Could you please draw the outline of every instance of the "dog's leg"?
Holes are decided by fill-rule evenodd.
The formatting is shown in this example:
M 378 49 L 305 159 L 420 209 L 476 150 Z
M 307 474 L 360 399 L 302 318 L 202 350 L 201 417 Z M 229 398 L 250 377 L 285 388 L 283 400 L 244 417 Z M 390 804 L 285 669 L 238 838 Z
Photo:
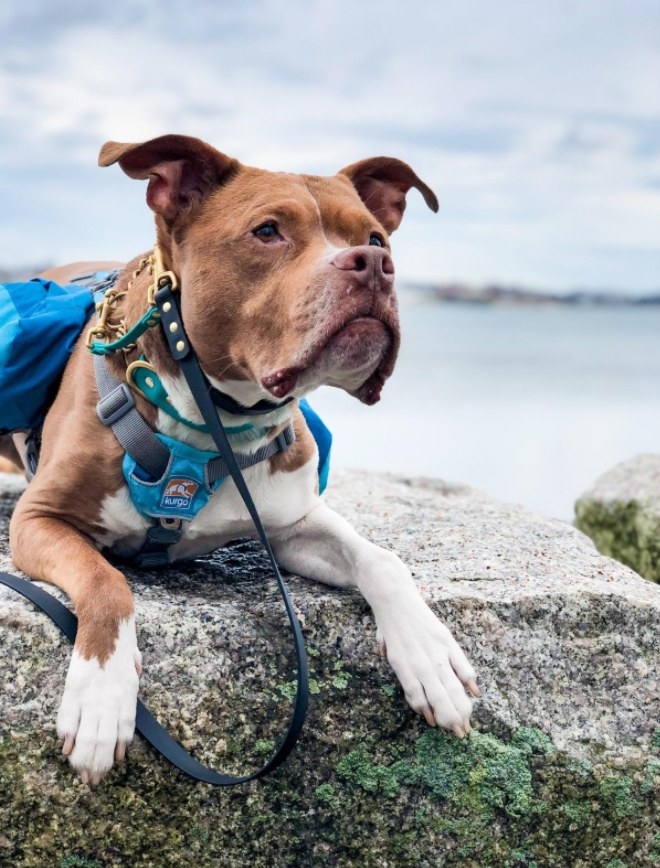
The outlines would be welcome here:
M 446 626 L 437 619 L 421 597 L 408 570 L 397 556 L 365 540 L 348 523 L 321 502 L 301 520 L 272 538 L 274 552 L 280 565 L 292 572 L 336 586 L 358 588 L 372 608 L 376 620 L 379 651 L 387 657 L 402 685 L 408 702 L 413 709 L 424 716 L 429 724 L 453 730 L 458 737 L 469 733 L 472 702 L 466 692 L 465 687 L 475 696 L 479 695 L 474 670 Z
M 114 759 L 122 760 L 134 732 L 139 673 L 141 669 L 141 658 L 137 645 L 132 594 L 123 575 L 106 561 L 87 538 L 61 519 L 31 515 L 25 496 L 19 503 L 12 519 L 10 533 L 14 564 L 32 577 L 55 584 L 67 593 L 73 602 L 78 619 L 78 630 L 57 720 L 58 735 L 63 739 L 63 751 L 84 782 L 96 785 L 113 764 Z

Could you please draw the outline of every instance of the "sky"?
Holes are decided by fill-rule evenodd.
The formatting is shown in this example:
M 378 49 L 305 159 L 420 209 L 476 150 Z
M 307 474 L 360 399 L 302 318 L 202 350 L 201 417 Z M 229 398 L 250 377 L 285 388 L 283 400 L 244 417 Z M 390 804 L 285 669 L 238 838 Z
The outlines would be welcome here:
M 104 140 L 138 142 L 170 131 L 197 136 L 246 163 L 274 170 L 329 174 L 358 159 L 381 154 L 403 158 L 437 192 L 441 206 L 438 216 L 427 210 L 416 190 L 409 193 L 407 214 L 393 241 L 399 281 L 499 282 L 542 289 L 607 288 L 634 293 L 660 291 L 660 0 L 333 0 L 186 0 L 23 0 L 0 7 L 0 269 L 90 259 L 127 259 L 152 246 L 153 221 L 144 201 L 144 183 L 127 179 L 117 167 L 99 169 L 95 162 Z

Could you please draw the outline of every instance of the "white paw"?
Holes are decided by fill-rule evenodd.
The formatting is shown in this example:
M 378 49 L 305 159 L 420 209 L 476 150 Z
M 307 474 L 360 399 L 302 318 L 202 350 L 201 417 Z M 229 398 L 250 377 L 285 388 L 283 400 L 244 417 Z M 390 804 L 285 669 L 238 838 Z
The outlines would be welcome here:
M 85 659 L 74 649 L 65 684 L 64 692 L 57 719 L 57 733 L 63 740 L 63 751 L 84 783 L 96 785 L 112 766 L 115 759 L 121 761 L 134 733 L 141 656 L 137 646 L 134 618 L 120 621 L 116 645 L 110 657 L 101 665 L 96 657 Z
M 466 688 L 475 696 L 479 696 L 475 671 L 446 626 L 440 622 L 417 594 L 407 593 L 395 601 L 391 599 L 386 606 L 375 610 L 378 632 L 377 636 L 380 653 L 386 656 L 400 681 L 409 705 L 424 717 L 429 724 L 451 730 L 459 737 L 469 734 L 472 699 L 466 694 Z

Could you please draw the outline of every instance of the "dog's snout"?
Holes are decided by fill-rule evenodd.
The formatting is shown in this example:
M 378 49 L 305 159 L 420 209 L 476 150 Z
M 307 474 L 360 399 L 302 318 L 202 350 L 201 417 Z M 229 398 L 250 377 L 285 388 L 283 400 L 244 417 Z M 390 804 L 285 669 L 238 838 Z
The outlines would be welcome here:
M 375 282 L 384 290 L 389 291 L 393 286 L 394 264 L 388 251 L 382 247 L 364 245 L 343 250 L 332 259 L 331 264 L 340 270 L 350 272 L 352 277 L 357 280 L 359 285 L 370 286 Z

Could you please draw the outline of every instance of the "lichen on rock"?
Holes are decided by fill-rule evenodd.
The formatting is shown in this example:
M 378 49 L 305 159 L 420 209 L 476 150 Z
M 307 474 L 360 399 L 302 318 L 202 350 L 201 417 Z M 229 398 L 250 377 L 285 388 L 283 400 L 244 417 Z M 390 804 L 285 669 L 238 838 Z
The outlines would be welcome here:
M 616 466 L 601 476 L 588 491 L 583 494 L 576 503 L 576 526 L 591 538 L 600 552 L 616 559 L 630 567 L 646 578 L 656 582 L 660 581 L 660 455 L 639 455 Z
M 327 497 L 363 534 L 398 552 L 409 565 L 428 603 L 449 625 L 479 671 L 482 699 L 475 705 L 473 733 L 465 740 L 431 729 L 407 707 L 394 675 L 376 653 L 374 623 L 362 598 L 292 577 L 288 580 L 308 645 L 313 691 L 308 719 L 299 745 L 284 766 L 264 781 L 226 790 L 193 783 L 156 756 L 137 737 L 128 758 L 93 792 L 75 780 L 60 753 L 53 724 L 71 649 L 54 627 L 26 601 L 0 588 L 0 864 L 22 868 L 105 868 L 109 866 L 353 866 L 527 866 L 635 868 L 660 864 L 657 818 L 660 798 L 660 678 L 657 637 L 660 633 L 660 589 L 595 551 L 592 544 L 574 528 L 489 499 L 466 488 L 375 474 L 338 472 Z M 291 709 L 292 649 L 281 605 L 258 546 L 242 542 L 210 557 L 163 573 L 130 571 L 145 667 L 140 694 L 152 711 L 198 758 L 228 771 L 241 772 L 260 764 L 284 729 Z M 6 523 L 18 491 L 0 476 L 0 537 L 6 538 Z M 2 569 L 11 569 L 6 548 L 0 554 Z

